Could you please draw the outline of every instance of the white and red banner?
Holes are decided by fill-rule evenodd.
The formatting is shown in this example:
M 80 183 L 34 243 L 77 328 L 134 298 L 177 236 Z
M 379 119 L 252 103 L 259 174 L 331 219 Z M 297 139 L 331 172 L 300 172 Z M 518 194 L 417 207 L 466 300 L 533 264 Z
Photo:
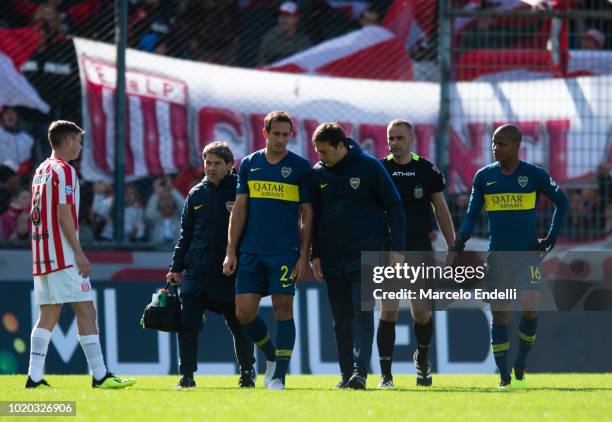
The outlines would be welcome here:
M 434 83 L 385 81 L 310 76 L 234 68 L 180 60 L 138 51 L 127 50 L 127 84 L 128 90 L 126 164 L 125 170 L 128 180 L 144 176 L 175 172 L 190 165 L 201 166 L 200 153 L 204 145 L 213 140 L 227 141 L 232 147 L 238 159 L 263 146 L 265 141 L 261 133 L 264 115 L 273 110 L 287 110 L 295 119 L 295 137 L 290 144 L 291 149 L 315 162 L 317 158 L 309 138 L 318 122 L 338 120 L 348 133 L 367 150 L 378 156 L 386 155 L 386 123 L 393 118 L 409 119 L 414 125 L 416 135 L 415 150 L 421 154 L 435 160 L 437 126 L 439 115 L 439 85 Z M 544 165 L 559 181 L 588 176 L 601 161 L 612 161 L 610 137 L 612 126 L 612 109 L 605 87 L 612 87 L 612 76 L 594 76 L 571 79 L 548 79 L 518 82 L 460 82 L 450 86 L 449 177 L 451 192 L 468 190 L 475 170 L 491 161 L 490 139 L 495 126 L 503 122 L 513 122 L 519 125 L 525 135 L 522 151 L 523 158 Z M 83 92 L 84 121 L 87 132 L 81 167 L 84 178 L 91 180 L 111 180 L 114 158 L 115 46 L 76 38 Z
M 44 113 L 49 112 L 49 105 L 41 98 L 37 92 L 18 69 L 36 49 L 38 45 L 40 35 L 37 29 L 33 26 L 15 29 L 10 29 L 0 28 L 0 106 L 21 106 L 39 110 Z

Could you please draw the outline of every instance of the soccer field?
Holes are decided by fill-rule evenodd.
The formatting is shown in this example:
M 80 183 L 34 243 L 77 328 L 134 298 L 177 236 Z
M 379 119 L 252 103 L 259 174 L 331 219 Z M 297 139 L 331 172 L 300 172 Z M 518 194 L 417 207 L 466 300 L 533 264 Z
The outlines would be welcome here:
M 474 419 L 494 421 L 505 420 L 582 420 L 595 421 L 612 420 L 612 374 L 529 374 L 529 389 L 519 391 L 497 391 L 497 375 L 434 375 L 435 387 L 426 389 L 414 387 L 414 376 L 395 376 L 396 390 L 375 390 L 378 376 L 369 377 L 369 391 L 339 391 L 332 388 L 337 381 L 337 376 L 289 376 L 287 382 L 288 389 L 284 391 L 268 391 L 261 388 L 261 376 L 256 390 L 236 388 L 237 376 L 210 376 L 196 377 L 198 389 L 181 391 L 173 389 L 179 376 L 139 376 L 137 385 L 126 390 L 92 390 L 89 376 L 45 376 L 53 386 L 53 390 L 24 391 L 25 376 L 0 376 L 0 400 L 13 400 L 26 401 L 49 400 L 76 401 L 77 419 L 127 421 L 222 420 L 259 420 L 276 421 L 315 420 L 319 421 L 338 420 L 417 420 L 469 420 Z

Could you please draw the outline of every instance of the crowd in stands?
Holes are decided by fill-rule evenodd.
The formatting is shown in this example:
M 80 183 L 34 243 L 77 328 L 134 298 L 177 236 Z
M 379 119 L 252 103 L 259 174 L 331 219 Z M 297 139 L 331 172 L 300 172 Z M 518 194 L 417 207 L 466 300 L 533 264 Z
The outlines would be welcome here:
M 298 0 L 294 1 L 256 0 L 129 0 L 128 43 L 131 48 L 179 58 L 233 66 L 258 67 L 272 63 L 315 45 L 368 25 L 380 25 L 393 0 L 361 1 Z M 70 36 L 80 36 L 108 42 L 114 42 L 115 0 L 5 0 L 0 7 L 0 27 L 13 28 L 35 25 L 41 37 L 37 48 L 21 68 L 22 73 L 52 109 L 48 114 L 23 108 L 1 107 L 0 124 L 0 240 L 27 240 L 29 225 L 30 179 L 33 169 L 50 154 L 46 131 L 49 121 L 62 118 L 81 124 L 81 96 L 76 57 Z M 184 198 L 189 189 L 203 177 L 200 169 L 186 169 L 177 175 L 145 179 L 125 186 L 125 234 L 130 241 L 170 245 L 176 237 Z M 469 20 L 455 32 L 454 44 L 457 51 L 485 48 L 544 48 L 547 41 L 541 20 L 526 20 L 519 24 L 513 19 L 476 18 Z M 587 240 L 612 234 L 612 178 L 609 164 L 597 169 L 597 186 L 568 190 L 573 215 L 565 230 L 565 236 L 573 240 Z M 106 183 L 82 183 L 81 234 L 84 240 L 106 241 L 113 239 L 113 188 Z M 570 48 L 593 50 L 611 49 L 612 19 L 570 19 Z M 430 68 L 436 66 L 437 46 L 437 10 L 428 10 L 433 22 L 407 46 L 414 63 L 420 63 L 433 81 L 438 74 Z M 605 0 L 574 0 L 572 5 L 575 9 L 612 11 L 612 3 Z M 494 8 L 498 1 L 453 0 L 454 9 Z M 451 196 L 451 210 L 457 225 L 468 200 L 468 193 Z

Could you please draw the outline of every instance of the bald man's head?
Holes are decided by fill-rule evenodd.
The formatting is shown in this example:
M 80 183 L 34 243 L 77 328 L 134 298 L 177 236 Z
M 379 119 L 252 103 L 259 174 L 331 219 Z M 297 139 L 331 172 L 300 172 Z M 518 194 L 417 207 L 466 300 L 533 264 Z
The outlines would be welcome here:
M 494 132 L 492 140 L 492 151 L 496 160 L 502 163 L 507 162 L 512 162 L 518 159 L 519 151 L 521 145 L 522 135 L 518 127 L 511 124 L 506 124 L 497 128 Z
M 522 134 L 519 128 L 512 124 L 505 124 L 498 127 L 495 131 L 493 135 L 493 139 L 502 139 L 507 141 L 516 142 L 522 142 Z

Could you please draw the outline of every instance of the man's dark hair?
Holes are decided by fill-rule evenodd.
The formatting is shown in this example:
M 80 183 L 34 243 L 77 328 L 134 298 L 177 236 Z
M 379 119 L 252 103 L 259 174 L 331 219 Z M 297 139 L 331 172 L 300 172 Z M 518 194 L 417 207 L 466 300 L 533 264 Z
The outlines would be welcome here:
M 85 131 L 73 122 L 62 120 L 56 120 L 51 123 L 48 130 L 48 138 L 50 143 L 53 147 L 57 147 L 61 146 L 66 137 L 71 135 L 75 135 L 84 136 Z
M 504 124 L 496 129 L 493 136 L 494 138 L 498 138 L 509 141 L 516 142 L 522 142 L 522 134 L 519 128 L 512 124 Z
M 346 136 L 343 130 L 340 125 L 336 122 L 327 122 L 319 125 L 315 130 L 312 136 L 312 142 L 327 142 L 336 149 L 340 143 L 346 144 L 347 140 Z
M 206 145 L 202 152 L 202 157 L 204 160 L 208 153 L 213 154 L 217 156 L 223 160 L 226 164 L 231 163 L 235 161 L 233 152 L 231 150 L 228 144 L 224 142 L 214 141 L 207 145 Z
M 271 126 L 273 122 L 282 122 L 289 123 L 291 131 L 293 131 L 293 123 L 289 114 L 283 111 L 271 111 L 265 118 L 264 122 L 264 126 L 267 131 L 271 131 Z

